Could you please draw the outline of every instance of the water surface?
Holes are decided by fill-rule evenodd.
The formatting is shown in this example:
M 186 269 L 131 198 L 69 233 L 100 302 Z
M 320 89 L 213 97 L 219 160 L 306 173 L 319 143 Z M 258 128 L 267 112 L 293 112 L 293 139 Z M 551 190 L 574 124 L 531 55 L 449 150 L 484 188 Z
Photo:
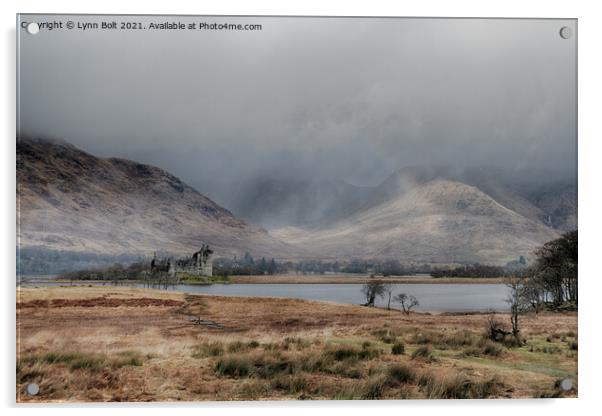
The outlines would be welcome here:
M 441 312 L 452 312 L 485 311 L 492 309 L 498 311 L 507 310 L 506 298 L 508 293 L 507 287 L 502 284 L 393 284 L 393 296 L 400 293 L 416 296 L 421 305 L 415 310 Z M 361 292 L 362 284 L 224 284 L 202 285 L 187 285 L 183 284 L 173 286 L 168 289 L 172 290 L 230 296 L 277 297 L 324 301 L 346 304 L 361 304 L 365 301 Z M 386 306 L 387 299 L 377 298 L 376 306 Z M 398 304 L 392 303 L 391 307 L 400 308 Z
M 421 311 L 444 312 L 466 312 L 475 311 L 482 312 L 490 310 L 505 311 L 509 308 L 505 301 L 508 294 L 508 288 L 502 284 L 392 284 L 393 290 L 393 296 L 400 293 L 414 295 L 419 301 L 421 305 L 414 310 Z M 185 292 L 229 296 L 268 297 L 275 297 L 334 302 L 344 304 L 361 304 L 365 302 L 361 290 L 362 284 L 238 284 L 229 284 L 190 285 L 186 284 L 173 285 L 162 289 Z M 48 281 L 31 282 L 23 281 L 22 286 L 57 286 L 70 284 Z M 387 304 L 387 298 L 377 298 L 376 305 L 383 307 Z M 142 284 L 136 284 L 126 283 L 125 286 L 142 287 L 149 287 Z M 74 282 L 75 285 L 88 285 L 88 282 Z M 392 302 L 390 307 L 400 309 L 399 305 Z M 107 281 L 106 285 L 112 284 Z

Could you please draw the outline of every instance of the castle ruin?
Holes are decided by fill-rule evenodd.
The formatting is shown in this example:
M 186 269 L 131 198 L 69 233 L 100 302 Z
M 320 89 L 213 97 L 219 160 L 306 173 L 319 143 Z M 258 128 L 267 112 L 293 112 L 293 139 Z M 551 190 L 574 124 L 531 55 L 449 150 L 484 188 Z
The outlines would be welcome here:
M 212 258 L 213 252 L 208 245 L 203 244 L 200 250 L 192 254 L 192 256 L 175 259 L 170 258 L 164 259 L 157 259 L 156 253 L 151 262 L 151 273 L 162 272 L 166 272 L 172 277 L 176 276 L 177 273 L 185 273 L 196 276 L 212 276 Z

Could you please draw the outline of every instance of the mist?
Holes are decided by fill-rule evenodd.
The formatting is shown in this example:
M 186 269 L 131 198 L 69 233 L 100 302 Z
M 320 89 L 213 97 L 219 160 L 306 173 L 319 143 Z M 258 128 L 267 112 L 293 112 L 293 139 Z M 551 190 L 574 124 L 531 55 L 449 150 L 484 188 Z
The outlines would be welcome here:
M 459 171 L 485 167 L 506 180 L 540 185 L 576 179 L 576 36 L 567 40 L 558 35 L 562 25 L 577 29 L 575 20 L 336 18 L 135 17 L 136 21 L 223 21 L 262 24 L 262 31 L 77 31 L 43 30 L 35 37 L 19 31 L 19 134 L 60 138 L 98 156 L 127 158 L 164 168 L 220 203 L 238 200 L 231 194 L 274 178 L 280 181 L 333 181 L 359 186 L 377 186 L 398 169 L 410 166 L 449 166 Z M 126 17 L 84 17 L 87 22 L 122 19 Z M 22 20 L 43 22 L 49 17 L 25 15 Z

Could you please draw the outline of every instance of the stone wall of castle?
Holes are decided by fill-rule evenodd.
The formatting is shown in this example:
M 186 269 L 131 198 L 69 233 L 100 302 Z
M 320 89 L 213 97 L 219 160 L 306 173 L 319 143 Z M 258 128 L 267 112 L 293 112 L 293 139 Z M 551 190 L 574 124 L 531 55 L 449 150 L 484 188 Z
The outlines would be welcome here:
M 213 272 L 212 261 L 213 252 L 208 245 L 203 245 L 199 251 L 194 253 L 191 257 L 187 257 L 174 260 L 170 258 L 161 260 L 154 258 L 151 263 L 151 272 L 160 271 L 166 272 L 172 277 L 179 273 L 185 273 L 196 276 L 204 276 L 211 277 Z

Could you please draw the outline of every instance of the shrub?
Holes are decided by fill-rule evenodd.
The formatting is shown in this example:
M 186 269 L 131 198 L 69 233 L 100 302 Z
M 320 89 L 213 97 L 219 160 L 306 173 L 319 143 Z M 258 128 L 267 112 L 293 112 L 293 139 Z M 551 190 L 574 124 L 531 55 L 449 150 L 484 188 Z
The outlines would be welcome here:
M 285 374 L 292 374 L 298 371 L 302 366 L 302 361 L 280 356 L 263 353 L 251 355 L 228 355 L 221 358 L 215 363 L 214 370 L 217 375 L 232 377 L 244 377 L 253 376 L 266 379 L 270 379 L 278 375 Z
M 569 348 L 572 350 L 578 350 L 578 342 L 576 341 L 569 343 Z
M 478 382 L 471 382 L 471 394 L 470 398 L 486 398 L 500 394 L 498 393 L 506 386 L 495 376 L 487 380 Z
M 214 366 L 214 370 L 219 376 L 241 377 L 245 377 L 251 374 L 254 368 L 251 362 L 247 357 L 232 356 L 228 356 L 219 359 Z
M 86 369 L 92 371 L 100 371 L 103 367 L 104 361 L 103 357 L 90 355 L 86 356 L 78 357 L 69 362 L 68 367 L 73 370 L 78 369 Z
M 469 356 L 477 356 L 486 355 L 495 357 L 500 356 L 504 353 L 504 348 L 499 344 L 488 339 L 482 339 L 476 346 L 468 349 L 464 351 L 464 355 Z
M 244 398 L 253 399 L 253 400 L 257 399 L 261 397 L 265 397 L 270 396 L 271 392 L 270 390 L 270 386 L 263 380 L 248 379 L 243 381 L 238 389 L 239 394 Z
M 459 331 L 445 337 L 442 343 L 446 346 L 451 347 L 459 347 L 470 346 L 474 345 L 480 341 L 478 336 L 471 332 L 466 330 L 462 330 L 464 331 Z
M 364 360 L 365 359 L 370 359 L 378 356 L 381 352 L 380 350 L 364 345 L 361 349 L 351 346 L 337 346 L 326 350 L 325 353 L 326 357 L 331 358 L 337 361 L 357 360 L 358 359 Z
M 401 364 L 396 364 L 389 367 L 387 371 L 387 380 L 389 385 L 407 384 L 415 381 L 417 377 L 415 370 L 411 367 L 407 365 Z
M 396 337 L 389 335 L 384 335 L 380 337 L 380 339 L 383 343 L 390 344 L 394 343 L 396 341 Z
M 257 360 L 253 363 L 254 367 L 254 373 L 258 376 L 262 378 L 271 378 L 279 374 L 291 374 L 296 372 L 297 367 L 295 363 L 291 360 L 285 358 L 283 359 L 271 358 L 267 360 L 261 359 Z
M 429 332 L 421 332 L 415 333 L 412 339 L 413 343 L 421 345 L 428 344 L 434 344 L 438 342 L 442 339 L 443 335 L 436 333 L 428 331 Z
M 412 342 L 421 345 L 431 344 L 436 346 L 441 349 L 452 348 L 474 345 L 479 341 L 479 337 L 471 331 L 465 330 L 450 333 L 429 331 L 421 331 L 414 334 L 412 338 Z
M 526 343 L 525 340 L 518 339 L 515 337 L 506 337 L 502 342 L 502 344 L 508 348 L 517 348 L 521 347 Z
M 371 333 L 384 343 L 393 343 L 398 336 L 402 335 L 402 331 L 398 328 L 380 328 L 373 331 Z
M 192 358 L 200 358 L 220 356 L 224 353 L 224 349 L 221 343 L 217 342 L 210 343 L 203 343 L 198 346 L 194 347 Z
M 456 375 L 455 377 L 447 378 L 438 378 L 431 376 L 425 378 L 423 386 L 428 398 L 435 399 L 475 399 L 486 398 L 497 394 L 504 385 L 496 377 L 483 381 L 472 381 L 461 375 Z
M 340 361 L 346 360 L 353 359 L 358 357 L 358 350 L 352 347 L 346 346 L 340 346 L 327 351 L 327 354 L 335 360 Z
M 339 390 L 332 396 L 332 400 L 354 400 L 361 399 L 363 392 L 357 385 L 352 386 L 345 386 Z
M 298 349 L 302 349 L 310 346 L 310 342 L 298 337 L 286 337 L 284 340 L 283 345 L 284 349 L 288 349 L 292 346 L 293 346 Z
M 137 353 L 129 351 L 118 353 L 118 357 L 112 358 L 110 362 L 110 366 L 114 369 L 119 368 L 126 366 L 142 366 L 143 362 Z
M 422 346 L 418 348 L 412 353 L 412 359 L 417 359 L 417 358 L 426 360 L 427 361 L 433 361 L 434 357 L 431 350 L 429 346 Z
M 240 341 L 235 341 L 237 342 L 230 343 L 228 346 L 228 352 L 232 353 L 243 352 L 248 350 L 249 348 L 248 344 L 246 344 Z
M 271 388 L 284 391 L 287 393 L 292 394 L 296 394 L 307 390 L 308 386 L 308 382 L 304 377 L 296 376 L 280 376 L 271 381 Z
M 367 359 L 371 359 L 379 356 L 382 352 L 380 349 L 369 347 L 371 346 L 363 346 L 358 355 L 358 359 L 359 358 L 363 360 Z
M 399 342 L 398 342 L 393 345 L 391 350 L 392 354 L 397 355 L 403 355 L 405 352 L 405 346 L 403 343 Z
M 503 355 L 504 351 L 503 347 L 496 343 L 489 340 L 485 340 L 482 345 L 480 345 L 482 353 L 485 355 L 494 356 L 498 356 Z
M 487 338 L 493 341 L 503 341 L 506 337 L 506 336 L 510 334 L 505 328 L 504 324 L 492 313 L 489 316 L 487 320 L 486 333 Z
M 332 363 L 332 358 L 328 354 L 325 353 L 321 354 L 310 354 L 304 357 L 301 361 L 301 369 L 305 371 L 312 372 L 325 372 L 331 367 Z
M 334 350 L 330 351 L 318 352 L 311 352 L 300 357 L 295 360 L 294 371 L 304 371 L 313 373 L 317 372 L 357 379 L 364 377 L 361 371 L 353 365 L 358 359 L 355 355 L 347 356 L 346 354 L 346 359 L 339 361 L 334 358 Z M 360 350 L 357 350 L 358 354 Z
M 361 399 L 367 400 L 378 399 L 382 397 L 386 388 L 387 381 L 387 377 L 383 376 L 378 376 L 370 379 L 365 382 L 362 389 Z
M 424 388 L 431 384 L 435 383 L 434 376 L 430 373 L 422 373 L 418 378 L 417 383 L 419 387 Z

